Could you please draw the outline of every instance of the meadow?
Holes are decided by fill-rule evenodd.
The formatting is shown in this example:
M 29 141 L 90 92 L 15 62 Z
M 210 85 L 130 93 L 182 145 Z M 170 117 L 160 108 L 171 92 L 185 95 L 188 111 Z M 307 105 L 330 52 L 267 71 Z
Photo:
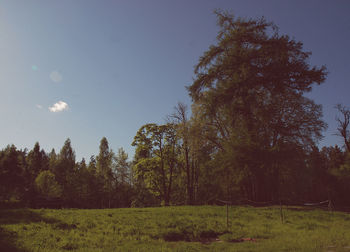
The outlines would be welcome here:
M 284 220 L 282 224 L 279 207 L 263 207 L 257 208 L 246 206 L 235 206 L 229 207 L 229 226 L 226 222 L 226 208 L 222 206 L 179 206 L 175 207 L 105 209 L 94 210 L 70 209 L 0 209 L 0 251 L 149 251 L 350 251 L 350 214 L 341 212 L 330 212 L 318 209 L 312 209 L 296 207 L 289 207 L 284 209 Z

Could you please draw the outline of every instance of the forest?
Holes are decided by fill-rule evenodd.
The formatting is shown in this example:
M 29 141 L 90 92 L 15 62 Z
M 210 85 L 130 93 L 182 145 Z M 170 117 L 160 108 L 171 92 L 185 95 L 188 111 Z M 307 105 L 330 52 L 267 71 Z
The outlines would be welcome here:
M 38 142 L 29 150 L 10 145 L 0 151 L 0 204 L 30 207 L 104 208 L 216 204 L 221 201 L 228 201 L 235 205 L 248 201 L 290 204 L 298 205 L 307 202 L 331 201 L 335 208 L 350 206 L 350 121 L 350 109 L 340 104 L 334 108 L 338 129 L 334 134 L 338 134 L 343 146 L 330 146 L 319 148 L 319 142 L 327 126 L 322 117 L 322 107 L 306 95 L 323 83 L 327 76 L 326 66 L 313 66 L 309 63 L 311 52 L 304 51 L 302 42 L 296 41 L 287 35 L 281 35 L 276 25 L 263 19 L 247 19 L 237 18 L 224 11 L 216 11 L 219 30 L 216 41 L 199 59 L 194 71 L 194 82 L 186 88 L 192 101 L 190 105 L 179 102 L 169 114 L 163 124 L 149 123 L 140 127 L 131 143 L 136 149 L 131 161 L 123 148 L 113 151 L 105 137 L 100 140 L 99 153 L 87 160 L 77 160 L 70 139 L 66 140 L 60 150 L 44 151 Z

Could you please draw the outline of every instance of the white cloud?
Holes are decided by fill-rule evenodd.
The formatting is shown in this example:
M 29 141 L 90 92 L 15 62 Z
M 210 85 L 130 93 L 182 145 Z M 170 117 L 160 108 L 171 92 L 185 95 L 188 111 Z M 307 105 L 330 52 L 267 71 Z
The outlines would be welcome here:
M 42 105 L 38 104 L 35 106 L 39 109 L 42 109 L 43 108 Z
M 51 80 L 57 83 L 61 82 L 63 78 L 61 74 L 57 71 L 52 71 L 50 74 L 50 76 Z
M 49 107 L 49 110 L 52 112 L 58 112 L 66 110 L 68 110 L 69 107 L 67 103 L 62 101 L 58 101 L 57 103 L 53 104 L 53 106 Z

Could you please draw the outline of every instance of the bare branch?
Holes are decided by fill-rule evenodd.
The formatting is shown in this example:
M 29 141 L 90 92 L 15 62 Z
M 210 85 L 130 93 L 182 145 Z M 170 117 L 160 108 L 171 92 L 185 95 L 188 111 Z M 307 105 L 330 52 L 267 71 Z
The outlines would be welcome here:
M 350 121 L 350 109 L 340 104 L 336 104 L 336 109 L 340 112 L 342 116 L 341 118 L 337 117 L 336 118 L 337 123 L 338 121 L 338 126 L 337 131 L 338 131 L 337 135 L 343 137 L 344 141 L 344 143 L 348 151 L 350 152 L 350 131 L 349 127 Z

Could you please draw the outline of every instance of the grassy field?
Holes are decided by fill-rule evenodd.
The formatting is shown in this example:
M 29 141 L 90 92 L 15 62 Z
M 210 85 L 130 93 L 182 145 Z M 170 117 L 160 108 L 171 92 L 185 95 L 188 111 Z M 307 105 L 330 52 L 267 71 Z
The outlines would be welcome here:
M 229 227 L 226 226 L 226 207 L 214 206 L 179 207 L 116 209 L 92 210 L 64 209 L 60 210 L 40 209 L 36 210 L 28 209 L 0 210 L 0 251 L 146 251 L 346 251 L 350 251 L 350 214 L 338 212 L 333 213 L 321 210 L 314 210 L 298 208 L 290 208 L 284 210 L 285 219 L 282 225 L 280 217 L 280 211 L 278 207 L 255 208 L 251 207 L 229 207 Z M 241 239 L 252 238 L 253 240 Z

